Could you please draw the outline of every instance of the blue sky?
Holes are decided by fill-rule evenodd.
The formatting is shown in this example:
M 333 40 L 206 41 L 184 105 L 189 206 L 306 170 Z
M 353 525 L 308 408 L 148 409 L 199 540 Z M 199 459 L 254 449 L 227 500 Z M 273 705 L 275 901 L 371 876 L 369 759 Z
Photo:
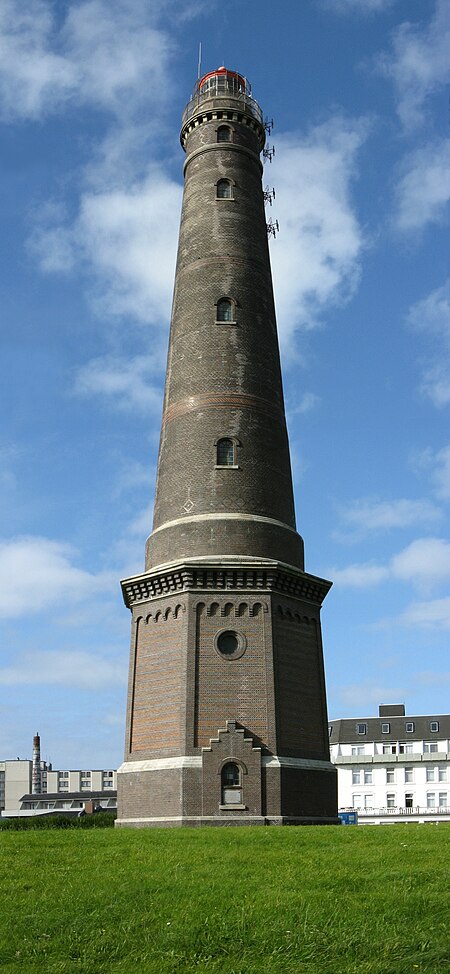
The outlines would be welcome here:
M 280 232 L 271 249 L 295 484 L 298 529 L 305 538 L 307 570 L 335 581 L 322 613 L 330 717 L 373 715 L 379 703 L 405 701 L 409 714 L 448 712 L 450 601 L 450 351 L 447 203 L 450 193 L 447 138 L 450 13 L 448 0 L 233 0 L 223 4 L 210 0 L 59 0 L 3 0 L 0 22 L 0 92 L 2 228 L 0 270 L 2 351 L 0 473 L 1 758 L 30 755 L 32 734 L 41 731 L 43 755 L 61 767 L 117 767 L 122 757 L 130 619 L 120 597 L 119 578 L 143 570 L 144 542 L 149 532 L 181 196 L 183 155 L 178 140 L 181 114 L 196 80 L 199 40 L 206 72 L 224 63 L 248 76 L 265 114 L 274 118 L 275 159 L 264 171 L 264 184 L 276 188 L 276 200 L 268 215 L 279 220 Z

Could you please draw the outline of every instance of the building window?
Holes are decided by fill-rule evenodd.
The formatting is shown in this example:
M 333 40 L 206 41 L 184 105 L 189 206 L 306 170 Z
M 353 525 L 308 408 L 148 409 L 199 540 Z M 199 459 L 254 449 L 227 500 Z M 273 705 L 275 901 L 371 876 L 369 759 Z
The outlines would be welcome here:
M 411 793 L 405 793 L 405 808 L 408 809 L 412 809 L 413 807 L 413 794 Z
M 394 744 L 383 744 L 382 751 L 383 754 L 388 755 L 395 755 L 397 750 L 396 745 Z
M 405 727 L 406 732 L 409 733 L 413 733 L 414 731 L 414 726 L 415 728 L 414 722 L 410 721 L 412 722 L 406 722 Z
M 242 799 L 241 770 L 238 765 L 233 762 L 228 762 L 223 767 L 221 773 L 221 791 L 222 805 L 242 805 Z
M 413 744 L 411 743 L 399 743 L 398 748 L 400 754 L 409 753 L 413 753 Z
M 435 733 L 439 731 L 439 722 L 437 721 L 430 721 L 430 732 L 435 732 Z
M 373 774 L 372 769 L 365 769 L 364 772 L 364 783 L 367 784 L 372 784 L 373 782 Z
M 437 743 L 428 742 L 424 742 L 424 753 L 437 753 L 438 749 L 438 747 Z
M 230 127 L 226 125 L 220 125 L 217 130 L 217 142 L 232 142 L 232 131 Z
M 445 792 L 440 792 L 438 798 L 439 807 L 444 808 L 442 807 L 446 808 L 447 806 L 447 793 Z
M 232 439 L 228 438 L 220 438 L 217 443 L 217 447 L 216 460 L 217 466 L 226 467 L 235 466 L 235 445 Z
M 373 809 L 373 795 L 369 794 L 365 794 L 367 795 L 364 795 L 364 809 L 369 810 Z
M 387 793 L 386 796 L 386 806 L 389 810 L 389 808 L 394 808 L 396 807 L 395 800 L 395 794 L 393 793 Z
M 414 780 L 414 769 L 412 768 L 405 768 L 404 775 L 405 784 L 406 783 L 412 783 Z
M 435 793 L 427 793 L 426 800 L 427 808 L 435 808 L 436 802 L 436 798 Z
M 353 770 L 352 773 L 352 784 L 360 784 L 361 782 L 361 774 L 360 770 Z
M 381 732 L 384 734 L 389 734 L 390 732 L 390 723 L 386 722 L 385 722 L 381 724 Z
M 247 643 L 245 637 L 240 633 L 229 630 L 223 630 L 216 635 L 214 642 L 215 647 L 221 657 L 230 660 L 234 660 L 240 658 L 245 651 Z
M 357 723 L 356 726 L 356 733 L 359 735 L 365 735 L 367 732 L 367 727 L 366 723 Z
M 233 302 L 228 298 L 222 298 L 217 302 L 216 309 L 216 321 L 220 323 L 224 322 L 229 323 L 234 321 L 234 313 Z
M 352 746 L 351 749 L 351 755 L 354 756 L 361 756 L 365 754 L 365 746 L 363 745 L 358 745 L 356 746 Z
M 232 185 L 230 180 L 226 179 L 220 179 L 216 185 L 216 199 L 233 199 L 232 190 Z
M 362 796 L 359 794 L 354 794 L 352 798 L 352 804 L 354 809 L 360 809 L 362 806 Z
M 429 782 L 433 782 L 435 779 L 435 769 L 432 767 L 427 767 L 426 770 L 426 781 Z
M 447 769 L 444 767 L 439 767 L 438 770 L 438 780 L 441 782 L 447 781 Z
M 386 783 L 394 783 L 395 781 L 395 769 L 386 769 Z

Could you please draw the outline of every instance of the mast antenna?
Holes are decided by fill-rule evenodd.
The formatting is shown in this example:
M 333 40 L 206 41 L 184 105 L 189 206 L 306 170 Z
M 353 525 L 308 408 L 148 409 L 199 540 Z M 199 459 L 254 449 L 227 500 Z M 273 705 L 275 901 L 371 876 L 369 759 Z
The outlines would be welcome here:
M 200 41 L 199 43 L 199 47 L 198 64 L 198 75 L 197 77 L 200 81 L 201 65 L 202 49 L 202 45 Z

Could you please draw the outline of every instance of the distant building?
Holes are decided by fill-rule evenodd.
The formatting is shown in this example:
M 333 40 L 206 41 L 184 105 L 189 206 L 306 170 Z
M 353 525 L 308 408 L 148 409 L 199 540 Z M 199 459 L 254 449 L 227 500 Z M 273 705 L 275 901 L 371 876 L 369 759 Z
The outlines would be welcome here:
M 401 821 L 450 821 L 450 759 L 449 755 L 450 715 L 406 716 L 404 704 L 396 705 L 380 705 L 378 717 L 349 718 L 331 721 L 329 725 L 331 761 L 338 769 L 338 802 L 340 811 L 357 810 L 360 824 L 383 824 Z
M 36 766 L 38 747 L 38 734 L 33 741 L 33 761 L 20 759 L 0 761 L 0 814 L 4 817 L 45 813 L 60 811 L 80 811 L 90 802 L 96 807 L 114 810 L 117 804 L 117 782 L 115 770 L 54 770 L 50 764 L 39 759 L 39 770 Z

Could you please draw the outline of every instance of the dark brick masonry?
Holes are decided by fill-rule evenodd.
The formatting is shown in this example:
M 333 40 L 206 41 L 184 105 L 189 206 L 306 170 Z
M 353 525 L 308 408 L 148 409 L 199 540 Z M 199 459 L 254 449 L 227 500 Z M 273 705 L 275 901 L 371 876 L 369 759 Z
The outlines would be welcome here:
M 295 527 L 295 514 L 259 156 L 266 138 L 260 111 L 233 74 L 218 71 L 218 92 L 202 90 L 185 112 L 181 140 L 186 151 L 185 182 L 170 335 L 153 530 L 147 542 L 145 574 L 123 582 L 124 597 L 133 614 L 125 760 L 118 776 L 118 825 L 256 824 L 336 821 L 336 775 L 329 761 L 327 719 L 319 610 L 330 584 L 304 572 L 303 542 Z M 224 437 L 233 441 L 233 464 L 217 464 L 217 442 Z M 230 303 L 229 321 L 218 320 L 218 302 L 225 297 Z M 227 198 L 218 198 L 217 183 L 228 179 Z M 222 127 L 227 125 L 229 141 L 223 141 Z

